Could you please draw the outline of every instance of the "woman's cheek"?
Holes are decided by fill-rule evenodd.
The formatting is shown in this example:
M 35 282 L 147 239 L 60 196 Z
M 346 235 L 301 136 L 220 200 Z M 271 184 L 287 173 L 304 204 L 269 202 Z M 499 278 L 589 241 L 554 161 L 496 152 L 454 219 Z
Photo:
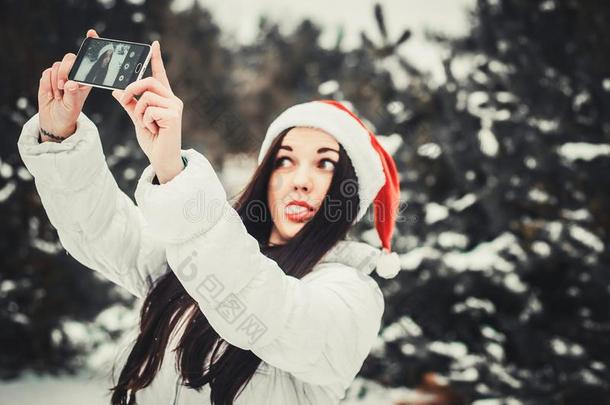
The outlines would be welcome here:
M 317 205 L 321 204 L 329 189 L 332 181 L 333 173 L 326 173 L 316 178 L 315 190 L 316 192 L 315 198 L 314 198 Z
M 270 189 L 274 191 L 276 194 L 280 192 L 282 190 L 284 182 L 285 182 L 284 176 L 277 172 L 276 172 L 271 176 L 270 183 Z
M 270 180 L 268 196 L 269 208 L 271 211 L 272 220 L 277 217 L 279 194 L 276 185 L 277 180 L 274 175 Z

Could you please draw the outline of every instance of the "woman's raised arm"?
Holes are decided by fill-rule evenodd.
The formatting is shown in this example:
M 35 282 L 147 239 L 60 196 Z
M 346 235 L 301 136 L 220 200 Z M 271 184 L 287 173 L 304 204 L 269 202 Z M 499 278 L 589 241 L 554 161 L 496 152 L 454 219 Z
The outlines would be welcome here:
M 34 115 L 24 126 L 18 142 L 19 153 L 26 167 L 34 178 L 37 191 L 51 223 L 57 230 L 59 238 L 66 251 L 88 268 L 98 271 L 105 277 L 138 297 L 142 298 L 154 280 L 166 270 L 165 250 L 148 231 L 140 210 L 118 186 L 106 163 L 97 129 L 91 120 L 82 113 L 77 120 L 75 133 L 61 143 L 49 142 L 38 143 L 39 115 Z
M 25 124 L 18 140 L 18 149 L 25 166 L 33 176 L 38 193 L 52 225 L 57 229 L 60 241 L 66 250 L 79 261 L 139 297 L 143 297 L 154 280 L 166 271 L 165 249 L 151 235 L 139 209 L 126 194 L 121 191 L 107 165 L 96 125 L 80 111 L 91 88 L 67 80 L 67 75 L 74 60 L 73 54 L 67 54 L 61 62 L 57 62 L 42 74 L 39 89 L 39 112 Z M 94 30 L 89 30 L 87 36 L 97 36 Z

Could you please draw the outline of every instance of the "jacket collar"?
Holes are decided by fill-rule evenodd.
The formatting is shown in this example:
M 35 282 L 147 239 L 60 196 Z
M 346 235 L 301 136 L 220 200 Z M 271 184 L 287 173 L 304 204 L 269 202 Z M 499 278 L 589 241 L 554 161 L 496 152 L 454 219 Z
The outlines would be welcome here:
M 378 260 L 381 254 L 381 250 L 366 243 L 350 240 L 341 240 L 322 257 L 318 263 L 339 262 L 358 269 L 366 274 L 370 273 L 376 268 Z

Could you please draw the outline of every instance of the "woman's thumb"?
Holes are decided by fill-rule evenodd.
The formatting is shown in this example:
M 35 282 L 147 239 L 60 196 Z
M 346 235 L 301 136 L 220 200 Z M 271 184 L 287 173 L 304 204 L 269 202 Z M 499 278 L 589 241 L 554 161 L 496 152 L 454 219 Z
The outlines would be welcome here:
M 71 108 L 79 108 L 79 104 L 80 100 L 79 99 L 78 88 L 78 84 L 74 81 L 69 80 L 65 83 L 64 88 L 64 101 L 67 106 Z

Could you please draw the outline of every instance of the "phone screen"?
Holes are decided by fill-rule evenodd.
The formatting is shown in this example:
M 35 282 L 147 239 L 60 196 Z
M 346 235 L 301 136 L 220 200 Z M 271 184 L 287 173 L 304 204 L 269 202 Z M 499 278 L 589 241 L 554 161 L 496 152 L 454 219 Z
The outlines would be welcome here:
M 69 79 L 103 88 L 123 89 L 128 85 L 142 77 L 150 56 L 150 45 L 102 38 L 86 38 L 80 48 L 76 59 L 68 76 Z

